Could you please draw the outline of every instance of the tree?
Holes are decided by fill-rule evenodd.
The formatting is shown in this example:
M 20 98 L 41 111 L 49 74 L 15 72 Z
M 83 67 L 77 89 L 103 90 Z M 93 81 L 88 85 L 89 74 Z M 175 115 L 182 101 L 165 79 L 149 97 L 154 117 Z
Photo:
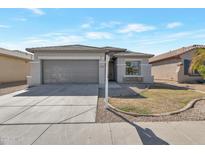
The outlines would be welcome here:
M 201 75 L 204 80 L 205 78 L 205 49 L 203 48 L 198 48 L 194 55 L 193 55 L 191 63 L 190 70 L 190 71 L 194 72 L 192 71 L 198 71 L 200 75 Z

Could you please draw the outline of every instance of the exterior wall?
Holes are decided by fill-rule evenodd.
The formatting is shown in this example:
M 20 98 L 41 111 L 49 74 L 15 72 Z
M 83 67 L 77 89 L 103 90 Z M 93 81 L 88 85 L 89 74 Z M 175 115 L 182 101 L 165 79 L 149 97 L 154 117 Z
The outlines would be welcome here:
M 48 52 L 50 51 L 46 51 L 44 52 L 36 52 L 34 55 L 34 61 L 30 64 L 32 64 L 31 69 L 31 77 L 29 80 L 30 85 L 35 85 L 42 84 L 42 69 L 41 60 L 61 60 L 59 59 L 66 60 L 88 60 L 99 60 L 99 84 L 100 86 L 104 86 L 105 81 L 105 55 L 104 53 L 100 53 L 97 51 L 92 53 L 88 51 L 89 52 L 82 51 L 84 52 L 74 51 L 68 51 L 70 52 L 62 51 L 58 51 L 52 52 L 54 51 Z
M 4 83 L 20 81 L 26 81 L 26 76 L 30 75 L 29 74 L 30 65 L 28 61 L 29 60 L 26 60 L 9 56 L 1 55 L 0 56 L 0 71 L 1 69 L 0 78 L 0 83 Z
M 152 75 L 153 75 L 155 80 L 169 80 L 178 81 L 178 75 L 177 71 L 179 70 L 179 66 L 181 62 L 182 61 L 178 58 L 171 58 L 173 59 L 169 59 L 153 63 L 152 64 Z
M 148 62 L 148 58 L 134 58 L 122 57 L 118 57 L 117 60 L 116 69 L 117 67 L 117 82 L 122 83 L 133 82 L 152 83 L 153 81 L 153 77 L 151 75 L 151 66 Z M 125 65 L 126 60 L 140 60 L 141 62 L 141 75 L 139 76 L 130 77 L 126 76 L 125 71 L 126 63 Z
M 194 52 L 196 51 L 194 50 L 191 51 L 186 53 L 182 55 L 178 58 L 173 58 L 157 62 L 152 63 L 152 74 L 156 80 L 171 80 L 179 82 L 194 82 L 198 80 L 203 79 L 199 76 L 188 75 L 184 75 L 184 60 L 186 59 L 191 60 Z
M 29 86 L 37 85 L 42 84 L 42 73 L 41 60 L 37 60 L 37 58 L 35 61 L 31 61 L 30 64 L 31 66 L 30 75 L 27 80 Z
M 184 75 L 184 60 L 186 59 L 191 60 L 193 55 L 195 51 L 196 50 L 192 50 L 192 51 L 186 53 L 182 55 L 181 56 L 183 66 L 182 64 L 181 66 L 178 73 L 178 82 L 194 82 L 198 80 L 200 80 L 203 78 L 199 76 L 188 75 Z

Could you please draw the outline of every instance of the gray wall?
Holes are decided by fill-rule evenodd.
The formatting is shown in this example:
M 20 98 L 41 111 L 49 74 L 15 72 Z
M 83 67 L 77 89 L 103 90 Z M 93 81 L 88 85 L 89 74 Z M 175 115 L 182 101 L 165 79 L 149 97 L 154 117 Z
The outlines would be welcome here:
M 31 62 L 31 76 L 28 81 L 29 85 L 35 85 L 42 84 L 42 67 L 41 60 L 81 60 L 98 60 L 99 62 L 99 84 L 100 86 L 104 86 L 105 72 L 105 64 L 104 60 L 105 58 L 105 54 L 102 52 L 97 52 L 99 51 L 94 52 L 94 50 L 92 53 L 88 51 L 80 51 L 82 52 L 76 51 L 44 51 L 40 52 L 35 52 L 34 56 L 34 60 L 35 61 Z
M 151 66 L 148 62 L 148 58 L 134 57 L 118 57 L 117 60 L 117 65 L 116 63 L 117 69 L 117 82 L 121 83 L 128 82 L 135 82 L 152 83 L 153 81 L 153 77 L 151 75 Z M 140 60 L 141 62 L 141 75 L 138 77 L 130 77 L 126 76 L 125 71 L 126 63 L 125 65 L 126 60 Z M 140 80 L 141 78 L 142 80 L 142 81 Z

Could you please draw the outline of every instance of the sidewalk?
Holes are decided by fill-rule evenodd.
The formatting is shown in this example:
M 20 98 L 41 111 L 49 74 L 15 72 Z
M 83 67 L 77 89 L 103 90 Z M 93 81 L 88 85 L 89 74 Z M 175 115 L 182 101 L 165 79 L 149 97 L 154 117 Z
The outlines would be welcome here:
M 65 124 L 56 124 L 52 125 L 48 124 L 34 125 L 0 125 L 0 144 L 142 144 L 146 145 L 159 144 L 205 144 L 205 121 L 184 121 L 182 122 L 146 122 L 134 123 L 134 124 L 122 122 L 120 123 L 87 123 Z

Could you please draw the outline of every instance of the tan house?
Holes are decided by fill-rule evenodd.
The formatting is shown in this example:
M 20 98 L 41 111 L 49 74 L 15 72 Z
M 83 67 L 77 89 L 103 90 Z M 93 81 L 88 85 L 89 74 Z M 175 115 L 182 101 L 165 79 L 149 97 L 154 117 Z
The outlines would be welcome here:
M 149 63 L 152 64 L 152 76 L 153 74 L 155 80 L 170 80 L 180 82 L 196 82 L 202 80 L 198 72 L 194 72 L 190 73 L 189 71 L 189 67 L 194 53 L 198 48 L 205 48 L 205 46 L 203 45 L 191 45 L 193 46 L 183 47 L 169 52 L 150 58 Z
M 20 81 L 26 81 L 26 76 L 30 75 L 29 74 L 29 63 L 32 59 L 33 55 L 29 53 L 16 50 L 11 50 L 0 48 L 0 84 L 5 83 L 15 82 Z

